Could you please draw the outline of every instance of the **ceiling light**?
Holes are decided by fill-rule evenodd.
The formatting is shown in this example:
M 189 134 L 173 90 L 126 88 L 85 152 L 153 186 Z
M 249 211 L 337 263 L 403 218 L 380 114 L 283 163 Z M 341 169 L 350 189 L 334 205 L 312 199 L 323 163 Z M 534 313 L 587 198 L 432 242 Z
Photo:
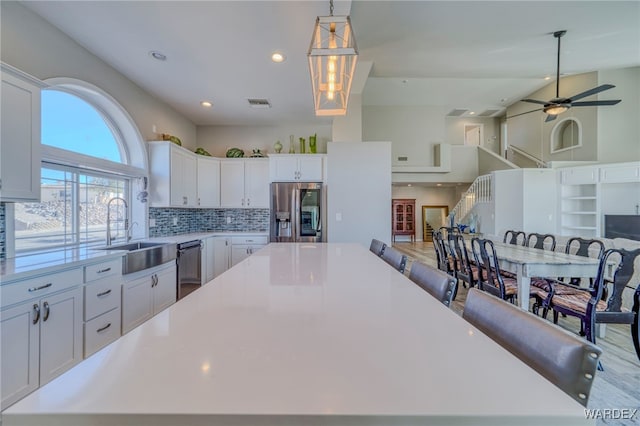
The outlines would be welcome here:
M 208 101 L 202 101 L 201 104 L 201 106 L 206 107 L 212 107 L 212 103 Z
M 439 187 L 443 185 L 441 183 L 437 183 L 437 184 L 435 185 Z
M 475 112 L 474 111 L 470 111 L 469 114 L 470 115 L 475 115 Z
M 568 110 L 570 108 L 566 105 L 558 104 L 554 104 L 543 107 L 543 112 L 550 115 L 558 115 Z
M 309 65 L 314 101 L 314 107 L 316 116 L 346 115 L 347 107 L 358 54 L 355 40 L 349 16 L 333 16 L 333 0 L 330 0 L 330 16 L 321 16 L 317 17 L 308 54 Z
M 408 185 L 407 183 L 407 187 L 411 187 L 413 185 L 409 183 Z
M 150 51 L 149 54 L 151 57 L 157 60 L 162 61 L 166 61 L 167 57 L 167 56 L 162 53 L 158 51 Z
M 285 59 L 285 55 L 279 52 L 274 52 L 271 56 L 271 60 L 276 63 L 280 63 L 284 61 Z
M 549 81 L 547 80 L 551 80 L 551 77 L 550 76 L 546 76 L 545 78 L 544 76 L 544 80 Z

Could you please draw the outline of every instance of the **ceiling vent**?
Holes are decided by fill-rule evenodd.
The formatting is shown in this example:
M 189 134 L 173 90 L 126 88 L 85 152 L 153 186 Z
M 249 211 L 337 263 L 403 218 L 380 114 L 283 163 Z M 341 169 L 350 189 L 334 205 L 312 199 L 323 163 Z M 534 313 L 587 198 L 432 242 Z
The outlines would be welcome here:
M 447 116 L 454 117 L 459 117 L 465 114 L 468 110 L 466 109 L 453 109 L 449 114 L 448 112 Z
M 248 100 L 250 107 L 255 108 L 271 108 L 271 106 L 270 102 L 266 99 L 248 99 Z
M 477 115 L 477 116 L 482 117 L 488 117 L 492 116 L 500 111 L 502 111 L 498 109 L 490 109 L 486 110 Z

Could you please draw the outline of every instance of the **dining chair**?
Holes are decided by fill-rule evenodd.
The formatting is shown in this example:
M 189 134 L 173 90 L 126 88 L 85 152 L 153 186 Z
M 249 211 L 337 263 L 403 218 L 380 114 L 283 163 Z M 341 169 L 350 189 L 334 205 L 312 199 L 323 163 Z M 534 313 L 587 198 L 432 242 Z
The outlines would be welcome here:
M 458 268 L 455 272 L 455 277 L 462 282 L 465 289 L 468 285 L 469 288 L 476 287 L 478 282 L 478 269 L 475 265 L 471 263 L 468 252 L 465 239 L 462 235 L 458 234 L 453 240 L 454 248 L 454 252 L 457 259 Z
M 437 268 L 451 275 L 453 270 L 453 265 L 443 237 L 442 232 L 433 230 L 432 235 L 432 240 L 436 254 L 437 262 Z
M 567 281 L 573 286 L 556 287 L 553 293 L 558 295 L 563 294 L 568 295 L 575 294 L 577 290 L 575 288 L 580 286 L 582 278 L 572 277 L 567 278 L 563 277 L 555 278 L 535 278 L 531 280 L 530 294 L 535 300 L 532 309 L 535 314 L 539 313 L 541 307 L 543 310 L 542 315 L 545 319 L 550 309 L 551 297 L 552 297 L 550 282 L 554 281 L 559 282 Z M 585 239 L 578 237 L 573 237 L 566 241 L 565 254 L 571 254 L 579 256 L 601 259 L 605 251 L 604 245 L 601 240 L 593 239 Z M 591 277 L 589 287 L 593 286 L 594 279 Z M 563 312 L 563 316 L 567 315 Z
M 402 254 L 401 252 L 391 246 L 387 246 L 384 250 L 380 257 L 386 262 L 400 272 L 404 273 L 406 265 L 407 260 L 407 256 Z
M 478 285 L 481 290 L 488 292 L 504 300 L 516 303 L 517 293 L 517 279 L 503 276 L 501 272 L 497 256 L 493 242 L 488 239 L 480 239 L 476 237 L 471 240 L 472 247 L 472 251 L 478 270 Z
M 528 247 L 546 250 L 554 251 L 556 246 L 556 240 L 554 235 L 548 234 L 530 233 L 526 238 L 524 245 Z
M 457 279 L 440 270 L 427 265 L 418 261 L 414 261 L 411 266 L 409 277 L 413 282 L 426 291 L 446 306 L 450 307 L 456 292 L 457 284 Z
M 596 343 L 596 334 L 595 325 L 613 323 L 630 324 L 633 343 L 639 360 L 640 360 L 640 333 L 639 329 L 640 291 L 640 284 L 631 282 L 640 253 L 640 249 L 631 250 L 619 249 L 609 249 L 601 257 L 596 277 L 591 286 L 584 288 L 560 281 L 550 281 L 551 289 L 550 308 L 553 309 L 554 323 L 557 323 L 559 313 L 579 318 L 581 322 L 581 332 L 591 343 Z M 631 309 L 624 308 L 622 304 L 622 295 L 625 287 L 636 285 L 633 305 Z M 610 263 L 615 265 L 613 280 L 610 284 L 611 290 L 608 295 L 604 291 L 608 284 L 605 276 Z M 559 291 L 563 289 L 571 290 L 563 292 Z
M 386 247 L 386 244 L 381 241 L 376 239 L 372 239 L 369 250 L 378 256 L 381 256 Z
M 507 230 L 504 235 L 503 239 L 503 243 L 515 245 L 523 245 L 526 239 L 526 235 L 524 231 Z
M 520 308 L 476 289 L 469 289 L 462 316 L 467 321 L 581 404 L 586 408 L 602 350 L 594 344 L 578 337 Z

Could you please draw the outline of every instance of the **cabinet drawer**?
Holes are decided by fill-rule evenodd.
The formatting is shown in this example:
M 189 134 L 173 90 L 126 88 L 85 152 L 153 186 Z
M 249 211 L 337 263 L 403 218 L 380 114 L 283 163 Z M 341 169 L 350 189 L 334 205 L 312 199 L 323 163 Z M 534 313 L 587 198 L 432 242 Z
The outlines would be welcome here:
M 606 167 L 600 168 L 600 179 L 602 183 L 613 183 L 636 182 L 640 182 L 640 166 L 631 165 L 633 166 Z
M 82 268 L 68 270 L 49 274 L 34 278 L 14 282 L 14 283 L 3 284 L 0 288 L 1 296 L 1 306 L 7 306 L 34 298 L 38 298 L 51 293 L 82 284 Z
M 93 265 L 89 265 L 84 268 L 84 282 L 90 282 L 99 279 L 114 275 L 122 275 L 123 262 L 122 258 L 117 258 L 109 261 L 99 263 Z
M 240 245 L 238 244 L 246 245 L 267 244 L 267 236 L 233 236 L 232 239 L 232 244 L 235 245 Z
M 89 320 L 115 308 L 120 306 L 121 296 L 121 281 L 119 277 L 114 277 L 106 279 L 100 280 L 85 286 L 84 320 Z
M 597 171 L 595 167 L 588 168 L 579 168 L 568 170 L 562 170 L 562 184 L 590 184 L 597 183 L 598 179 L 598 175 Z
M 120 309 L 117 308 L 85 323 L 84 350 L 84 357 L 86 358 L 120 337 L 121 320 Z

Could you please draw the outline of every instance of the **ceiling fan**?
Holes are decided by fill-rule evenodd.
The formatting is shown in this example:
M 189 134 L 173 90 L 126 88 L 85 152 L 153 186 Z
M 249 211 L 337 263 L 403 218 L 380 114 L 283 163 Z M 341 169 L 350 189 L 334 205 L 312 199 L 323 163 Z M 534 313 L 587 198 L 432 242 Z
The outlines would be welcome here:
M 555 120 L 558 115 L 573 107 L 617 105 L 622 100 L 603 100 L 575 102 L 578 100 L 610 89 L 616 86 L 609 84 L 601 85 L 568 98 L 561 98 L 559 95 L 560 73 L 560 38 L 566 34 L 566 30 L 561 30 L 553 33 L 553 36 L 558 39 L 557 60 L 556 85 L 556 97 L 548 101 L 544 101 L 533 99 L 523 99 L 520 101 L 543 105 L 541 108 L 514 115 L 506 118 L 510 118 L 538 111 L 542 111 L 547 114 L 546 122 Z

